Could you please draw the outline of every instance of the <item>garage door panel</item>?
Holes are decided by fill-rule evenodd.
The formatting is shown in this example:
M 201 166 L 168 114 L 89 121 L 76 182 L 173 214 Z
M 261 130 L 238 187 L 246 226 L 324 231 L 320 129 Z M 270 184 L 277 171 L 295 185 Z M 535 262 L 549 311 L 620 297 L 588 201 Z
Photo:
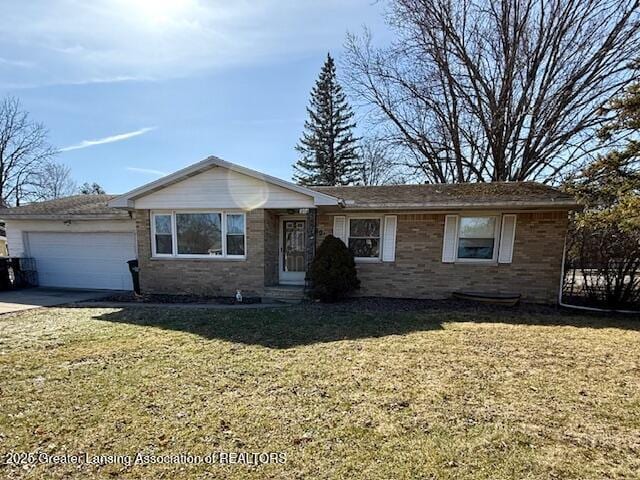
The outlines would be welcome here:
M 135 258 L 135 238 L 133 233 L 72 233 L 28 232 L 28 240 L 30 255 L 35 258 L 40 285 L 73 288 L 87 288 L 129 290 L 133 288 L 126 261 Z

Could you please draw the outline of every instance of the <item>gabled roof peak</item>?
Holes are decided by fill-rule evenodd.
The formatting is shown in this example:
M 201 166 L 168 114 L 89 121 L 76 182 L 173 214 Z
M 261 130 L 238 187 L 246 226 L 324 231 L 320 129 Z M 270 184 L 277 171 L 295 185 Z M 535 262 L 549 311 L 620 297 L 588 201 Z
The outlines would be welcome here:
M 286 181 L 221 159 L 212 155 L 203 160 L 149 183 L 121 195 L 109 202 L 109 206 L 117 208 L 133 208 L 135 199 L 154 192 L 215 167 L 220 167 L 270 183 L 286 189 L 306 195 L 313 198 L 315 205 L 337 205 L 339 200 L 331 195 Z

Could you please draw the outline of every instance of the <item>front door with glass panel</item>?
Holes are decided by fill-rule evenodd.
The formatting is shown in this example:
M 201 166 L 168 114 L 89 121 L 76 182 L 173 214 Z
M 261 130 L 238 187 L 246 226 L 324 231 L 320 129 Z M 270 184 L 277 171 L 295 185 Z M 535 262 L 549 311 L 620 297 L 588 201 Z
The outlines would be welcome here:
M 279 279 L 281 284 L 304 284 L 306 267 L 305 256 L 306 221 L 299 219 L 282 219 L 280 225 L 280 234 L 281 238 L 280 247 L 280 272 Z

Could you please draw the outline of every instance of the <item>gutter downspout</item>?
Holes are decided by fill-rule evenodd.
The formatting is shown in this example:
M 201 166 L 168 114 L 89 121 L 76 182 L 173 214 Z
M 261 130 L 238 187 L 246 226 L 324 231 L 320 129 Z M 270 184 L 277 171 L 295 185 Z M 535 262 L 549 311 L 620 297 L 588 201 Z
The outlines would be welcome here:
M 561 272 L 559 293 L 558 294 L 558 305 L 561 307 L 578 310 L 594 312 L 607 313 L 613 313 L 634 314 L 639 315 L 640 313 L 639 311 L 624 310 L 604 309 L 593 307 L 580 306 L 567 304 L 562 301 L 563 289 L 565 274 L 565 270 L 566 248 L 568 231 L 565 235 L 563 250 Z

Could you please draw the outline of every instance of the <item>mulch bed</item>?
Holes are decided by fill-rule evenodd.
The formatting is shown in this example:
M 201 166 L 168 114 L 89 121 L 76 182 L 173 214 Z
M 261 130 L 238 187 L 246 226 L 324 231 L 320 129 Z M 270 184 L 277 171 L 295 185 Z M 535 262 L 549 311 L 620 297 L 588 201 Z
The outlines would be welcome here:
M 601 316 L 605 313 L 580 311 L 561 308 L 555 305 L 546 305 L 526 303 L 522 302 L 515 306 L 509 306 L 454 299 L 438 300 L 386 298 L 374 297 L 355 297 L 332 303 L 323 303 L 311 301 L 304 302 L 306 308 L 321 309 L 326 312 L 332 311 L 341 312 L 392 313 L 421 311 L 426 312 L 461 312 L 465 313 L 518 315 L 527 314 L 562 316 L 580 315 L 585 316 Z M 214 304 L 233 305 L 239 303 L 232 297 L 187 295 L 149 294 L 137 295 L 132 292 L 116 294 L 100 299 L 106 302 L 141 303 L 194 304 Z M 263 302 L 260 297 L 244 297 L 242 304 L 254 304 Z M 607 313 L 611 317 L 625 314 Z
M 520 317 L 528 315 L 555 317 L 607 317 L 624 319 L 635 318 L 634 314 L 594 312 L 564 308 L 554 305 L 537 304 L 521 302 L 515 306 L 509 306 L 497 304 L 489 304 L 471 301 L 454 299 L 437 300 L 415 299 L 382 298 L 374 297 L 357 297 L 330 304 L 322 303 L 312 303 L 310 308 L 318 308 L 340 312 L 390 313 L 422 311 L 428 313 L 476 313 L 480 315 L 496 315 L 500 317 Z

